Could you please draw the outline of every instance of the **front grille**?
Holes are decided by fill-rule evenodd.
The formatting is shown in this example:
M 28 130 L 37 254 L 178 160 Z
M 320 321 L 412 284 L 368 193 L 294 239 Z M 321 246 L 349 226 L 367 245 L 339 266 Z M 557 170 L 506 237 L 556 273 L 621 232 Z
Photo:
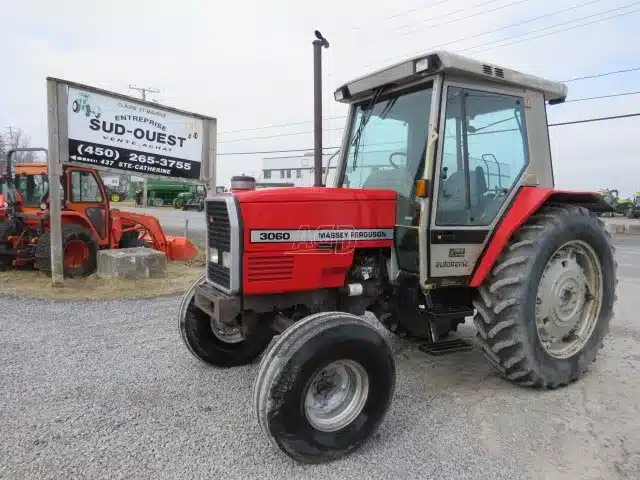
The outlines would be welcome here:
M 247 279 L 250 282 L 272 281 L 279 280 L 289 280 L 293 278 L 293 257 L 280 255 L 278 256 L 251 256 L 248 258 Z
M 223 257 L 223 252 L 231 252 L 231 225 L 228 208 L 226 200 L 220 201 L 207 200 L 205 209 L 207 226 L 207 241 L 209 250 L 214 249 L 218 250 L 218 263 L 211 262 L 210 254 L 207 260 L 207 275 L 210 282 L 228 291 L 231 287 L 231 274 L 230 269 L 222 265 Z

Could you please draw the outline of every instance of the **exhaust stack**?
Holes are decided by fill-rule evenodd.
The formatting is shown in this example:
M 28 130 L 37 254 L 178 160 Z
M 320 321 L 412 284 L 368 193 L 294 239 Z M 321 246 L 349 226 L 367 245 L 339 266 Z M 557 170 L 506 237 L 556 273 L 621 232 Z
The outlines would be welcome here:
M 323 153 L 322 142 L 322 87 L 321 48 L 329 48 L 329 43 L 318 30 L 315 30 L 315 35 L 317 39 L 313 41 L 314 55 L 314 187 L 323 187 L 322 168 Z

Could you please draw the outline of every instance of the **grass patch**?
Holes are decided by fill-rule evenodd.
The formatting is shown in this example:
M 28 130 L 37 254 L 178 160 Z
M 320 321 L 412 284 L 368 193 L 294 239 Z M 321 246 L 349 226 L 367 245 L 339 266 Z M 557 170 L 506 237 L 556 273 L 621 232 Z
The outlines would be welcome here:
M 144 299 L 183 293 L 195 279 L 204 273 L 205 255 L 200 248 L 198 254 L 193 258 L 186 261 L 171 261 L 167 263 L 167 268 L 163 278 L 134 280 L 118 279 L 100 279 L 96 274 L 83 278 L 66 278 L 62 287 L 52 287 L 50 276 L 34 270 L 13 270 L 0 271 L 0 293 L 21 296 L 26 296 L 41 299 L 67 301 L 93 300 L 134 299 Z

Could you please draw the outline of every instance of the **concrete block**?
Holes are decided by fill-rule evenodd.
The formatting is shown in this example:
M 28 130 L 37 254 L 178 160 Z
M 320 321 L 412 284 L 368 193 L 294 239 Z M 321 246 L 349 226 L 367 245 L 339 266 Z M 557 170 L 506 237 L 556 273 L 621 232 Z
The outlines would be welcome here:
M 629 223 L 625 224 L 625 233 L 633 235 L 640 235 L 640 223 Z
M 605 223 L 606 229 L 611 235 L 621 234 L 625 232 L 625 225 L 616 223 L 607 223 L 609 222 Z
M 97 273 L 99 278 L 123 278 L 130 279 L 155 278 L 162 277 L 166 271 L 167 259 L 166 254 L 153 249 L 139 247 L 141 248 L 130 248 L 122 249 L 102 250 L 98 252 L 97 261 Z

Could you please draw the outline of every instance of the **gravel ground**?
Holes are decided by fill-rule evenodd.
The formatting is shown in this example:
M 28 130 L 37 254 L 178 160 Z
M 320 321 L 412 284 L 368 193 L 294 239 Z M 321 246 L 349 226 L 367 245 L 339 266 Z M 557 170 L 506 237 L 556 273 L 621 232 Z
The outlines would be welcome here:
M 597 479 L 640 479 L 640 384 L 635 377 L 640 363 L 640 328 L 632 295 L 637 295 L 640 281 L 626 278 L 619 283 L 619 301 L 612 331 L 598 361 L 584 378 L 567 388 L 547 393 L 517 387 L 496 377 L 477 351 L 434 357 L 423 354 L 411 343 L 390 339 L 397 354 L 398 380 L 393 405 L 377 434 L 366 446 L 346 459 L 320 466 L 300 466 L 272 448 L 260 430 L 250 404 L 257 365 L 225 370 L 208 368 L 191 357 L 178 336 L 176 314 L 180 298 L 165 298 L 149 301 L 82 303 L 59 303 L 0 297 L 0 431 L 0 479 L 85 478 L 169 478 L 360 479 L 364 478 L 423 479 Z M 461 335 L 471 339 L 474 331 L 469 322 L 461 328 Z

